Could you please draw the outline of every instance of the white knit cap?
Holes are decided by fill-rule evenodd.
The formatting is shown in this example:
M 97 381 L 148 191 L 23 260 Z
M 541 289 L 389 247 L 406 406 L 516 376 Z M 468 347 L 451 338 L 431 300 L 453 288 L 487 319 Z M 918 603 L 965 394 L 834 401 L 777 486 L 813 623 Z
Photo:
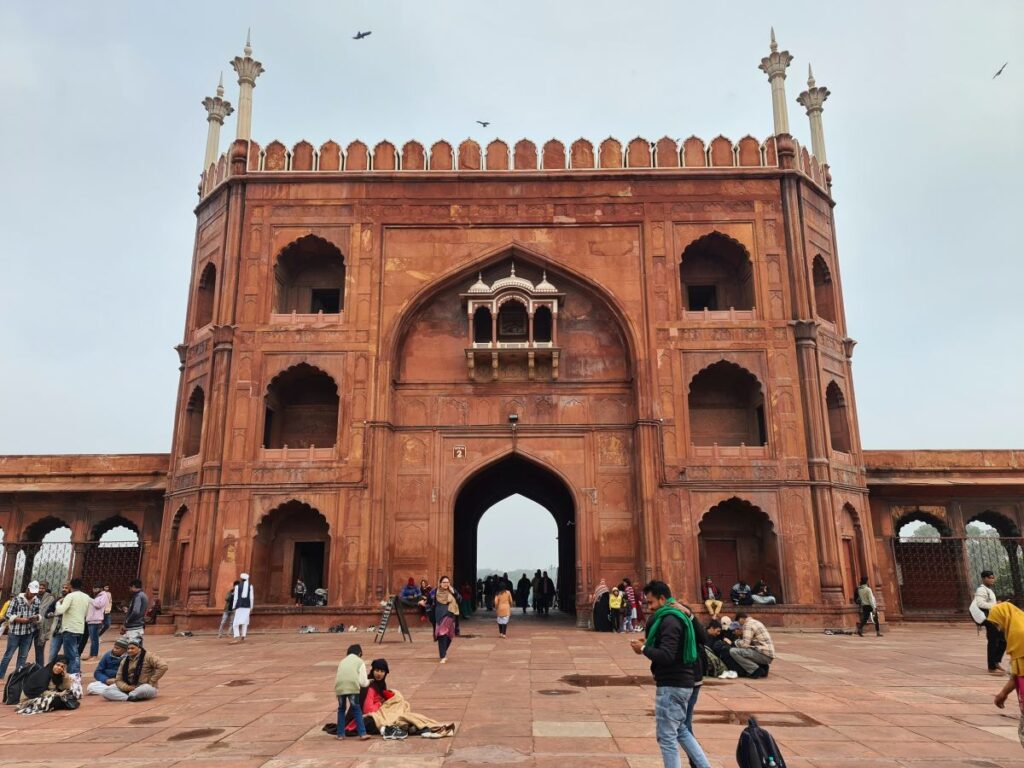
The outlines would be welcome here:
M 240 575 L 240 579 L 243 580 L 249 580 L 249 574 L 245 573 L 241 573 Z
M 34 580 L 28 584 L 27 591 L 31 593 L 38 593 L 40 588 L 39 582 Z

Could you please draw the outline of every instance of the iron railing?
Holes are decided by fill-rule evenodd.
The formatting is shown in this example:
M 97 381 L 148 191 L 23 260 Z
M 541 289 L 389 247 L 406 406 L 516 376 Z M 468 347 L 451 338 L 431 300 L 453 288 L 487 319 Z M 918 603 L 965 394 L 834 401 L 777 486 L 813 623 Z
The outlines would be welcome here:
M 891 538 L 890 543 L 895 563 L 902 609 L 904 613 L 924 612 L 933 613 L 962 613 L 967 610 L 979 582 L 981 570 L 992 570 L 996 577 L 994 591 L 999 599 L 1012 601 L 1019 606 L 1024 605 L 1024 551 L 1022 538 L 1003 538 L 992 536 L 960 537 L 914 536 Z
M 0 550 L 0 591 L 6 596 L 24 590 L 31 581 L 46 581 L 54 592 L 59 594 L 61 586 L 75 576 L 83 578 L 89 591 L 94 586 L 109 586 L 115 603 L 128 601 L 130 582 L 139 577 L 144 546 L 138 541 L 71 542 L 19 542 L 5 543 Z

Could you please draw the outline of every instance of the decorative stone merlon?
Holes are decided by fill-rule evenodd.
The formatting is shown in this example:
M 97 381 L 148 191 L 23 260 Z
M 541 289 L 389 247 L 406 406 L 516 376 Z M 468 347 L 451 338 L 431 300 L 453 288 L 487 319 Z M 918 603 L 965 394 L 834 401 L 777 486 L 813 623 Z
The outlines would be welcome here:
M 793 58 L 787 50 L 779 51 L 775 36 L 774 30 L 772 27 L 770 43 L 770 54 L 762 59 L 759 67 L 768 77 L 772 92 L 774 126 L 776 134 L 789 133 L 788 114 L 785 96 L 784 83 L 787 69 Z

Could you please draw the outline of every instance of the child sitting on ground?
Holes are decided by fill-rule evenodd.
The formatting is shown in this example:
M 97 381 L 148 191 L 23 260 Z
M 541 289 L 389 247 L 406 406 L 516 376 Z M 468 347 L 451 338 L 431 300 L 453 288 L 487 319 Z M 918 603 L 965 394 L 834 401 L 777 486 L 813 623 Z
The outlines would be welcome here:
M 360 700 L 360 689 L 370 686 L 365 663 L 362 659 L 362 647 L 358 644 L 353 644 L 348 648 L 346 657 L 340 662 L 336 673 L 335 692 L 338 700 L 337 721 L 337 738 L 344 739 L 344 734 L 346 709 L 350 710 L 356 725 L 359 738 L 364 741 L 370 738 L 366 731 Z

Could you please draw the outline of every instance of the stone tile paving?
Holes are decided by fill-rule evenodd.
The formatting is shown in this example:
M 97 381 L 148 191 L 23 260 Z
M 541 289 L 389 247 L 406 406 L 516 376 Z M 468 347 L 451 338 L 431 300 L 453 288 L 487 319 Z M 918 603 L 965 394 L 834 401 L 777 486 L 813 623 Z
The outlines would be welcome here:
M 661 768 L 654 737 L 653 693 L 645 661 L 630 651 L 627 637 L 575 630 L 567 621 L 514 618 L 508 641 L 498 641 L 491 621 L 466 621 L 446 666 L 437 665 L 436 649 L 425 629 L 414 627 L 414 643 L 400 643 L 395 634 L 376 647 L 370 634 L 256 634 L 242 647 L 211 637 L 152 637 L 148 644 L 172 665 L 154 701 L 116 704 L 87 697 L 80 710 L 25 717 L 0 708 L 0 767 L 229 768 L 426 768 L 511 765 L 522 768 Z M 792 768 L 1024 768 L 1024 751 L 1017 739 L 1015 713 L 996 710 L 991 701 L 1000 681 L 984 671 L 984 638 L 966 626 L 914 625 L 894 628 L 883 638 L 775 632 L 779 656 L 767 680 L 708 681 L 697 708 L 695 731 L 716 768 L 735 765 L 734 750 L 747 713 L 756 713 L 779 741 Z M 384 655 L 391 665 L 390 683 L 410 700 L 417 711 L 440 720 L 456 720 L 460 728 L 454 739 L 339 742 L 320 730 L 336 713 L 332 690 L 335 665 L 348 643 L 362 642 L 367 660 Z

